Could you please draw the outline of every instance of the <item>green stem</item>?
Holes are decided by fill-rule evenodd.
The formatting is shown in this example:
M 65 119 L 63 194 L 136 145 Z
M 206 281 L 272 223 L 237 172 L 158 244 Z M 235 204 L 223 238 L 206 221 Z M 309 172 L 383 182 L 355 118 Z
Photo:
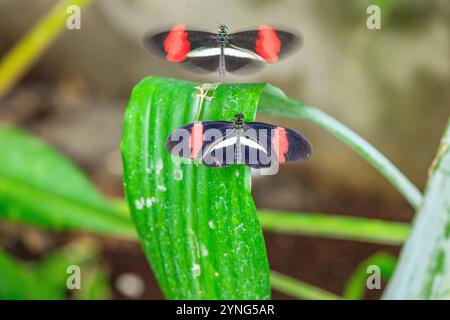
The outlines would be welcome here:
M 342 298 L 334 294 L 314 286 L 308 284 L 291 277 L 282 274 L 272 270 L 270 274 L 271 280 L 271 285 L 273 289 L 285 294 L 301 299 L 314 300 L 333 300 L 342 299 Z
M 407 238 L 411 228 L 409 224 L 405 223 L 355 217 L 318 213 L 290 212 L 284 212 L 260 209 L 257 214 L 263 230 L 271 232 L 275 232 L 299 235 L 305 235 L 323 237 L 328 237 L 338 239 L 360 241 L 385 244 L 398 245 L 404 242 Z M 125 202 L 118 200 L 112 200 L 118 212 L 122 215 L 129 215 L 127 206 Z
M 68 16 L 67 9 L 70 5 L 76 5 L 81 8 L 89 4 L 91 0 L 61 0 L 36 26 L 32 28 L 30 32 L 24 36 L 4 58 L 0 63 L 0 97 L 2 97 L 16 84 L 23 75 L 64 29 L 65 23 Z
M 341 123 L 325 113 L 313 107 L 288 98 L 283 95 L 274 87 L 268 86 L 267 90 L 262 93 L 257 110 L 269 115 L 294 117 L 307 120 L 316 124 L 332 134 L 356 151 L 362 157 L 366 160 L 382 174 L 407 200 L 414 208 L 418 208 L 422 201 L 422 196 L 419 190 L 382 154 L 364 139 Z
M 290 213 L 259 210 L 258 216 L 263 229 L 262 230 L 301 235 L 309 235 L 326 237 L 349 240 L 353 240 L 387 244 L 398 245 L 405 241 L 408 236 L 410 229 L 410 225 L 403 223 L 344 216 L 340 216 L 311 213 Z

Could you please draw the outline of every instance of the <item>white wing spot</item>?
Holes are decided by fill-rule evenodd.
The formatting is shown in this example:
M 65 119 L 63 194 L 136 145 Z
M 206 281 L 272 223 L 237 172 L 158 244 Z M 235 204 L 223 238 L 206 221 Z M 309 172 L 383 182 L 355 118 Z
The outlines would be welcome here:
M 206 48 L 208 47 L 201 47 L 203 48 L 199 48 L 188 53 L 187 56 L 189 58 L 196 57 L 200 57 L 215 56 L 220 55 L 220 47 Z
M 241 58 L 245 58 L 257 60 L 264 62 L 266 61 L 263 58 L 257 54 L 249 50 L 242 48 L 238 48 L 240 49 L 229 47 L 225 47 L 224 50 L 224 55 L 236 57 Z M 202 57 L 217 56 L 221 54 L 221 50 L 220 47 L 207 48 L 203 47 L 192 51 L 186 56 L 189 58 Z
M 266 153 L 267 153 L 267 150 L 262 146 L 256 142 L 250 139 L 243 137 L 241 137 L 240 142 L 245 145 L 254 149 L 257 149 L 262 151 Z
M 214 151 L 215 150 L 227 147 L 232 145 L 236 143 L 237 141 L 237 136 L 235 136 L 228 139 L 226 139 L 218 143 L 212 148 L 211 148 L 210 152 Z

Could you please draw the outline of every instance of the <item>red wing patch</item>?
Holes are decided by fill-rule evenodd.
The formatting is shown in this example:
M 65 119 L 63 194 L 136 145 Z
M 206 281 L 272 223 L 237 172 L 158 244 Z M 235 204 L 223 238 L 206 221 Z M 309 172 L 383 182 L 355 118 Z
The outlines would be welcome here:
M 276 127 L 274 130 L 274 134 L 272 140 L 272 144 L 278 157 L 278 159 L 280 163 L 284 163 L 286 160 L 286 155 L 289 149 L 289 144 L 286 129 L 282 127 Z
M 281 42 L 275 31 L 271 26 L 262 24 L 259 28 L 258 34 L 258 38 L 256 42 L 256 52 L 264 59 L 268 62 L 271 63 L 277 62 L 279 58 L 279 53 L 281 49 Z
M 203 133 L 203 124 L 201 123 L 194 123 L 193 127 L 191 129 L 189 140 L 189 146 L 191 149 L 191 158 L 194 159 L 197 157 L 199 152 L 202 147 L 204 138 Z
M 167 55 L 166 59 L 171 62 L 180 63 L 178 62 L 183 62 L 186 58 L 190 50 L 190 43 L 187 38 L 189 33 L 187 32 L 184 24 L 180 24 L 173 27 L 169 33 L 164 41 L 164 50 L 166 51 Z

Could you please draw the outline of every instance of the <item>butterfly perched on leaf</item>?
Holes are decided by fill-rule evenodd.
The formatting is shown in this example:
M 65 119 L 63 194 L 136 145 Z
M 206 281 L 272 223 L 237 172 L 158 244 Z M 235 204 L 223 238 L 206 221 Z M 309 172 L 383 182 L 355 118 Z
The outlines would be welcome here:
M 243 113 L 237 113 L 233 122 L 225 121 L 209 121 L 192 123 L 173 131 L 166 141 L 166 148 L 172 155 L 195 160 L 200 160 L 204 165 L 212 167 L 224 167 L 236 164 L 243 164 L 256 169 L 272 167 L 274 164 L 290 162 L 300 162 L 309 159 L 313 150 L 309 141 L 300 133 L 291 129 L 261 122 L 243 122 Z
M 144 38 L 144 46 L 154 53 L 167 61 L 179 64 L 185 67 L 193 69 L 197 72 L 218 72 L 222 79 L 227 72 L 236 73 L 247 73 L 257 70 L 267 64 L 277 62 L 299 49 L 302 43 L 301 37 L 292 33 L 275 29 L 268 25 L 263 24 L 256 30 L 233 33 L 228 33 L 228 27 L 224 25 L 219 25 L 217 33 L 187 30 L 184 24 L 178 24 L 168 31 L 149 35 Z

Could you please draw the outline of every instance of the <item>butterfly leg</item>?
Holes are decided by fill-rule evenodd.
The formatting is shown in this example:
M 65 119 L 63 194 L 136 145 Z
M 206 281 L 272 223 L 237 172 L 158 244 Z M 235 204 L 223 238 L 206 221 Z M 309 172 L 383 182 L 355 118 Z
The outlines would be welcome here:
M 214 91 L 220 83 L 213 84 L 207 83 L 205 83 L 194 88 L 198 90 L 198 92 L 196 95 L 199 99 L 196 117 L 195 116 L 195 121 L 198 121 L 200 117 L 203 107 L 204 101 L 211 102 L 214 97 Z M 211 92 L 212 90 L 212 94 L 211 96 Z

